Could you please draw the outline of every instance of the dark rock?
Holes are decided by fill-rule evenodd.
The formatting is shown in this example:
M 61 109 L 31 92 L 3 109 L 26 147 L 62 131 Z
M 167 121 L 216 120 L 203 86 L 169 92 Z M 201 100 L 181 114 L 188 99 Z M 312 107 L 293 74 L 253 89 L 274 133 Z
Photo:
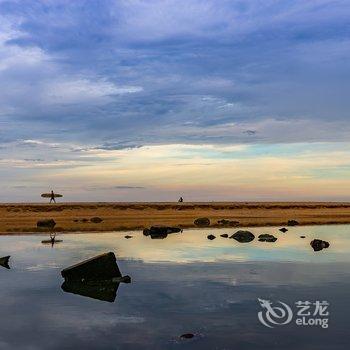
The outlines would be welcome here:
M 285 228 L 282 228 L 278 230 L 281 231 L 279 232 L 285 233 L 289 230 Z
M 249 231 L 246 231 L 240 230 L 238 231 L 229 237 L 234 239 L 241 243 L 247 243 L 253 241 L 255 237 L 254 234 Z
M 207 236 L 207 239 L 212 240 L 213 240 L 217 237 L 211 234 Z
M 4 256 L 6 257 L 1 257 L 0 260 L 0 266 L 4 267 L 8 269 L 10 269 L 9 262 L 10 256 Z
M 234 227 L 239 225 L 239 221 L 230 220 L 222 219 L 217 221 L 218 224 L 223 226 Z
M 274 242 L 278 239 L 276 237 L 270 234 L 262 234 L 258 236 L 258 240 L 262 242 Z
M 88 219 L 84 218 L 80 220 L 85 223 L 89 221 Z
M 302 235 L 301 237 L 300 235 L 300 238 L 304 238 L 306 237 Z
M 124 275 L 126 276 L 122 276 L 121 278 L 114 279 L 116 278 L 113 279 L 114 281 L 117 280 L 119 284 L 120 282 L 125 283 L 131 283 L 131 277 L 127 275 Z
M 127 235 L 125 236 L 124 237 L 124 238 L 129 239 L 133 238 L 133 236 Z
M 204 217 L 202 218 L 198 218 L 194 220 L 194 224 L 199 227 L 206 227 L 210 226 L 210 222 L 209 218 Z
M 153 226 L 148 229 L 149 228 L 147 228 L 143 230 L 143 234 L 146 236 L 151 236 L 152 239 L 161 239 L 166 238 L 168 234 L 182 232 L 182 229 L 177 227 L 161 226 Z
M 311 241 L 310 244 L 314 251 L 319 251 L 323 249 L 328 248 L 330 244 L 329 243 L 329 242 L 318 239 L 315 239 Z
M 94 217 L 89 220 L 93 223 L 100 223 L 104 220 L 99 217 Z
M 56 222 L 52 219 L 43 219 L 45 220 L 41 220 L 37 221 L 37 227 L 40 228 L 54 228 L 56 224 Z
M 221 234 L 220 236 L 224 238 L 228 238 L 228 234 Z
M 185 339 L 192 339 L 194 336 L 194 334 L 190 333 L 185 333 L 187 334 L 182 334 L 180 337 L 180 338 Z
M 295 220 L 289 220 L 287 224 L 289 226 L 294 226 L 299 225 L 299 222 Z
M 114 278 L 118 278 L 122 277 L 121 273 L 116 262 L 116 258 L 113 252 L 102 254 L 69 267 L 61 271 L 61 275 L 67 281 L 84 281 L 101 281 L 110 280 Z
M 79 219 L 73 219 L 74 222 L 79 222 Z

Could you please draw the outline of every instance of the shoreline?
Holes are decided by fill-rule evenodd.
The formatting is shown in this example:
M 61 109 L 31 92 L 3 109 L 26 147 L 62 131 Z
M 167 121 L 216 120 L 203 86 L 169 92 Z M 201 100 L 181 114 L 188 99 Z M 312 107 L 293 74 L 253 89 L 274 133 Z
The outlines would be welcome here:
M 54 219 L 56 223 L 55 231 L 65 233 L 109 232 L 114 231 L 140 230 L 155 225 L 178 226 L 182 228 L 195 228 L 194 219 L 201 217 L 206 217 L 210 219 L 212 228 L 222 228 L 283 226 L 287 226 L 288 220 L 297 220 L 300 226 L 350 224 L 350 202 L 187 202 L 183 203 L 167 202 L 118 202 L 112 203 L 108 202 L 82 202 L 68 203 L 60 202 L 56 204 L 38 203 L 0 203 L 0 235 L 48 233 L 46 229 L 39 229 L 35 226 L 38 220 L 49 219 Z M 218 221 L 224 219 L 238 222 L 234 226 L 218 224 Z M 103 220 L 99 223 L 94 223 L 89 220 L 94 217 L 98 217 Z

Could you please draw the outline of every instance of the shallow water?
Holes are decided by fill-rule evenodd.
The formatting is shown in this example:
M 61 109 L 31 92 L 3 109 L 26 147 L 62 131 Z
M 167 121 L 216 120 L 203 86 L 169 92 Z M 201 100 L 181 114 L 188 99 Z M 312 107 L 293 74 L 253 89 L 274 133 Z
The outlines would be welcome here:
M 143 236 L 141 232 L 58 235 L 63 242 L 53 246 L 41 244 L 42 235 L 28 236 L 0 236 L 0 256 L 11 255 L 10 270 L 0 267 L 0 349 L 69 349 L 79 347 L 86 349 L 295 349 L 346 349 L 350 341 L 347 323 L 350 312 L 348 297 L 350 290 L 349 270 L 350 226 L 346 225 L 329 226 L 291 227 L 287 233 L 280 233 L 276 227 L 250 229 L 254 234 L 272 233 L 279 239 L 274 243 L 257 242 L 243 243 L 219 237 L 223 233 L 232 234 L 236 229 L 220 229 L 186 230 L 182 233 L 169 235 L 166 239 L 156 240 Z M 132 276 L 132 284 L 119 284 L 115 301 L 111 303 L 62 291 L 60 270 L 83 259 L 109 251 L 115 252 L 121 272 Z M 326 301 L 330 304 L 328 310 L 329 328 L 296 325 L 296 301 Z M 290 323 L 269 328 L 259 322 L 258 313 L 263 310 L 257 298 L 268 300 L 279 306 L 278 301 L 284 302 L 292 308 L 293 318 Z M 330 241 L 330 247 L 315 253 L 309 244 L 314 237 Z M 179 339 L 182 333 L 194 333 L 194 339 Z M 211 242 L 205 237 L 212 233 L 218 237 Z M 134 238 L 124 239 L 125 234 L 130 234 Z

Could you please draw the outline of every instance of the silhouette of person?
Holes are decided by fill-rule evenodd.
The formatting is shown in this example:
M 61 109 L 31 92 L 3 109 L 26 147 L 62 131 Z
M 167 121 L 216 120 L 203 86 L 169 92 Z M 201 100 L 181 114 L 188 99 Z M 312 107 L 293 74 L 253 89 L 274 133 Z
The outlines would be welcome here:
M 54 191 L 53 193 L 53 189 L 51 192 L 50 202 L 51 204 L 53 200 L 54 203 L 56 203 Z
M 183 197 L 180 197 L 178 201 L 180 203 L 184 202 L 183 201 Z

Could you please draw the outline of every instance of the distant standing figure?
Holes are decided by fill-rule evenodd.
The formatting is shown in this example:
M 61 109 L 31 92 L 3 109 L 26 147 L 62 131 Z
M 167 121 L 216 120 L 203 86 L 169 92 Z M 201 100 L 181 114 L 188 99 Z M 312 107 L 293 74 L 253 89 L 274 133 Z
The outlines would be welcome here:
M 54 203 L 56 203 L 54 191 L 53 193 L 53 189 L 51 192 L 50 202 L 51 204 L 53 200 Z
M 178 201 L 180 203 L 184 202 L 183 201 L 183 197 L 180 197 Z

